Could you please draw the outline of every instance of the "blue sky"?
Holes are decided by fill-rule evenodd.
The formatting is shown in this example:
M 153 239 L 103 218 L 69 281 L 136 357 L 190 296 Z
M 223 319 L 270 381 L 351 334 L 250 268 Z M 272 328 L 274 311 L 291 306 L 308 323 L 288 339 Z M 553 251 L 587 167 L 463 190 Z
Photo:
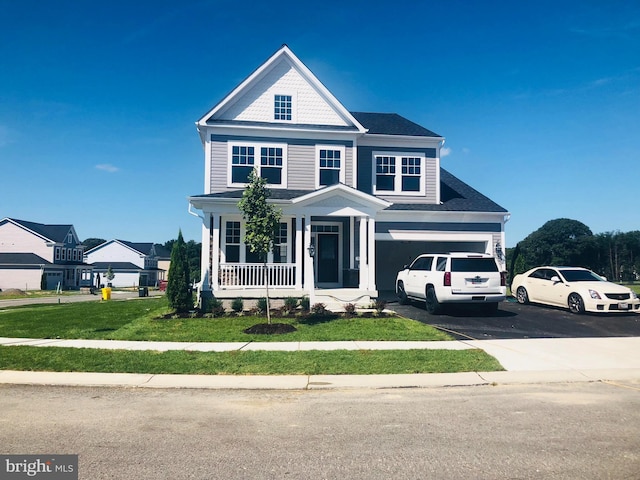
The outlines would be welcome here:
M 188 214 L 187 196 L 203 193 L 204 156 L 194 123 L 285 42 L 347 109 L 354 111 L 395 112 L 447 138 L 441 165 L 513 214 L 506 227 L 507 246 L 512 246 L 551 219 L 570 218 L 583 222 L 595 232 L 640 230 L 638 207 L 640 175 L 640 3 L 636 1 L 375 1 L 274 2 L 201 0 L 157 1 L 0 0 L 0 215 L 42 223 L 72 223 L 81 239 L 90 237 L 164 243 L 182 230 L 185 239 L 200 241 L 200 220 Z

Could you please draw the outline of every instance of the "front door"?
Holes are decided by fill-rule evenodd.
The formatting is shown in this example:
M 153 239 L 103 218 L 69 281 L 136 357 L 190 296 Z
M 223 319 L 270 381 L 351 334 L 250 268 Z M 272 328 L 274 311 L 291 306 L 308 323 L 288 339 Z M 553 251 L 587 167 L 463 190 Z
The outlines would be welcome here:
M 316 250 L 317 248 L 316 258 L 317 284 L 328 287 L 339 286 L 340 277 L 339 274 L 339 235 L 336 233 L 317 233 L 316 238 Z

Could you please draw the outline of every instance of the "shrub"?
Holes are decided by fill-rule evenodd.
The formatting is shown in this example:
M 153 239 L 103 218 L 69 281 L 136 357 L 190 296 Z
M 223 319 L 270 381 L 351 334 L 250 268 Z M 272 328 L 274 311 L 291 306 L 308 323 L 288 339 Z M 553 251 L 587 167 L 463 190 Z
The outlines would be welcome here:
M 256 307 L 259 313 L 264 315 L 267 311 L 267 301 L 266 297 L 262 297 L 258 299 Z
M 315 303 L 311 308 L 312 314 L 320 316 L 320 315 L 324 315 L 327 313 L 326 306 L 324 303 Z
M 303 296 L 300 301 L 300 305 L 303 311 L 308 312 L 310 309 L 310 301 L 309 297 L 305 296 Z
M 238 314 L 242 313 L 244 309 L 244 303 L 243 298 L 239 297 L 237 297 L 232 301 L 231 306 L 232 310 Z
M 377 299 L 374 304 L 374 307 L 378 314 L 382 313 L 385 308 L 386 308 L 387 304 L 387 303 L 385 300 Z
M 211 311 L 214 317 L 219 317 L 224 316 L 225 312 L 225 309 L 222 300 L 215 298 L 213 298 L 210 302 L 211 307 Z
M 345 313 L 350 316 L 351 316 L 355 315 L 356 309 L 356 305 L 353 303 L 348 303 L 344 305 L 344 307 Z
M 284 306 L 283 311 L 290 313 L 296 309 L 298 305 L 298 299 L 294 297 L 286 297 L 284 301 Z

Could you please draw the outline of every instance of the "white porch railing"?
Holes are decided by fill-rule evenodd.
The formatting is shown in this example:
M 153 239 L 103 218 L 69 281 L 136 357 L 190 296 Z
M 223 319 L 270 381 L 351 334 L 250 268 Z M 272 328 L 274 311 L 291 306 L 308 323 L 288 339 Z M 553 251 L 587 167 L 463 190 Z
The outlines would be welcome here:
M 221 289 L 265 287 L 265 264 L 229 263 L 224 263 L 219 265 L 219 285 Z M 269 287 L 284 288 L 295 288 L 295 264 L 291 263 L 282 263 L 278 264 L 266 264 Z

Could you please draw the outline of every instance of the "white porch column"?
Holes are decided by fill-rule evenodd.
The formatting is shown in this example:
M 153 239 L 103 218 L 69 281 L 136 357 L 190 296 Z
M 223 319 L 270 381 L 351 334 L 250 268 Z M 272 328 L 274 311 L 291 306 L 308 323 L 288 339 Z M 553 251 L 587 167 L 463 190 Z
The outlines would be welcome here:
M 305 256 L 305 252 L 306 252 L 303 248 L 303 238 L 302 221 L 300 217 L 296 214 L 295 221 L 295 229 L 296 233 L 295 242 L 295 250 L 296 254 L 295 261 L 295 289 L 302 289 L 302 275 Z
M 209 272 L 210 264 L 210 234 L 211 214 L 205 213 L 202 219 L 202 237 L 201 260 L 201 277 L 200 290 L 204 290 L 209 291 L 210 289 L 209 281 L 210 277 L 210 270 Z
M 375 275 L 375 231 L 375 219 L 371 217 L 368 220 L 368 229 L 369 233 L 368 238 L 368 290 L 376 290 Z
M 367 246 L 367 217 L 360 217 L 360 226 L 359 233 L 360 231 L 359 246 L 359 289 L 366 289 L 368 285 L 368 269 Z
M 315 291 L 314 270 L 313 265 L 315 260 L 310 255 L 308 250 L 311 243 L 311 238 L 312 234 L 311 227 L 311 215 L 305 217 L 305 225 L 304 246 L 302 256 L 304 258 L 305 274 L 304 289 L 309 292 L 309 303 L 311 307 L 315 302 Z
M 221 218 L 219 214 L 212 214 L 212 231 L 211 246 L 210 253 L 208 250 L 207 256 L 211 256 L 210 262 L 211 268 L 210 276 L 211 280 L 212 288 L 215 291 L 219 290 L 219 261 L 220 239 L 220 228 Z

